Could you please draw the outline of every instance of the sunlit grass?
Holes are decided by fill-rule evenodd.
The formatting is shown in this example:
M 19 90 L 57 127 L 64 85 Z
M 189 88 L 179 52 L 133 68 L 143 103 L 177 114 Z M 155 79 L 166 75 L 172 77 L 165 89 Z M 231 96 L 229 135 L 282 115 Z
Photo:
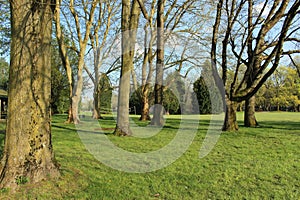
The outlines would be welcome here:
M 74 125 L 63 124 L 66 116 L 54 116 L 52 122 L 53 142 L 56 158 L 60 165 L 62 175 L 59 179 L 41 183 L 37 185 L 23 185 L 18 193 L 11 195 L 6 191 L 0 192 L 0 197 L 4 199 L 300 199 L 300 113 L 263 113 L 257 113 L 257 118 L 260 124 L 259 128 L 245 128 L 242 123 L 243 115 L 238 112 L 238 117 L 240 128 L 239 132 L 223 132 L 216 145 L 207 157 L 199 159 L 199 151 L 207 131 L 211 116 L 207 115 L 200 117 L 199 129 L 192 143 L 188 149 L 180 158 L 170 165 L 157 171 L 145 173 L 128 173 L 112 169 L 98 161 L 86 150 L 84 145 L 81 141 Z M 180 116 L 166 116 L 166 126 L 159 133 L 148 138 L 130 137 L 116 137 L 111 134 L 115 125 L 114 117 L 105 114 L 105 119 L 100 121 L 102 131 L 95 126 L 87 126 L 92 131 L 105 133 L 112 142 L 121 148 L 134 152 L 149 152 L 160 148 L 167 144 L 175 135 L 180 123 Z M 131 116 L 137 126 L 147 126 L 145 122 L 139 122 L 137 116 Z M 197 123 L 198 116 L 190 116 L 190 123 Z M 0 133 L 1 143 L 5 135 Z M 4 126 L 0 124 L 0 130 Z

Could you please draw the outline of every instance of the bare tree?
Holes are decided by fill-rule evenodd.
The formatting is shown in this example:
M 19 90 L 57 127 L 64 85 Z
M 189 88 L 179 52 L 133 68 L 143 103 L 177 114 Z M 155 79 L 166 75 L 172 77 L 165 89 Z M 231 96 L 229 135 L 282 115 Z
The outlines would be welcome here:
M 213 74 L 217 82 L 222 82 L 226 89 L 225 99 L 227 108 L 223 130 L 238 130 L 236 118 L 236 113 L 237 103 L 246 100 L 246 110 L 245 125 L 252 126 L 257 124 L 254 114 L 254 95 L 267 79 L 276 69 L 283 55 L 290 54 L 298 51 L 290 50 L 286 52 L 283 48 L 284 43 L 290 41 L 295 41 L 296 39 L 292 37 L 295 32 L 299 31 L 299 27 L 293 25 L 299 14 L 299 1 L 281 1 L 277 0 L 270 2 L 266 1 L 262 2 L 258 5 L 254 5 L 253 0 L 227 1 L 219 0 L 213 33 L 212 42 L 211 55 L 213 66 Z M 228 72 L 234 72 L 234 77 L 232 81 L 228 81 Z M 219 62 L 222 70 L 220 77 L 216 66 Z M 221 54 L 220 59 L 217 59 L 217 48 L 220 47 Z M 220 36 L 224 39 L 219 47 L 217 41 Z M 220 31 L 220 24 L 223 19 L 225 24 L 222 28 L 222 34 Z M 241 70 L 241 66 L 246 66 L 246 71 Z M 230 69 L 229 65 L 234 67 Z
M 69 112 L 68 122 L 73 122 L 76 124 L 80 122 L 78 114 L 78 106 L 81 96 L 83 85 L 83 70 L 85 63 L 85 56 L 92 26 L 94 20 L 94 16 L 96 8 L 100 1 L 95 0 L 91 1 L 82 1 L 82 4 L 79 8 L 74 5 L 74 0 L 70 0 L 68 8 L 68 13 L 62 13 L 60 8 L 61 4 L 61 0 L 56 0 L 56 15 L 55 13 L 56 34 L 60 50 L 62 61 L 66 69 L 70 86 L 70 96 L 71 106 Z M 67 25 L 68 29 L 69 39 L 71 39 L 71 46 L 65 45 L 64 34 L 60 27 L 61 25 L 61 15 L 65 16 L 64 20 Z M 67 54 L 67 48 L 71 49 L 76 52 L 78 58 L 77 62 L 76 73 L 71 67 L 69 58 Z M 82 20 L 84 20 L 84 24 L 82 24 Z
M 156 37 L 155 32 L 153 26 L 155 26 L 156 20 L 154 19 L 155 11 L 156 0 L 153 0 L 151 4 L 150 14 L 148 14 L 143 2 L 140 0 L 138 0 L 141 9 L 145 19 L 147 20 L 147 22 L 144 27 L 145 32 L 144 41 L 144 51 L 143 55 L 142 69 L 141 86 L 140 95 L 142 103 L 142 107 L 140 120 L 142 121 L 146 121 L 152 119 L 150 118 L 149 109 L 149 96 L 154 69 L 153 66 L 153 61 L 155 57 L 155 53 L 153 51 L 153 47 Z
M 58 43 L 60 55 L 68 80 L 69 88 L 69 99 L 70 103 L 68 111 L 68 115 L 67 122 L 69 123 L 73 122 L 72 105 L 73 87 L 74 85 L 72 69 L 70 61 L 68 54 L 67 44 L 65 44 L 65 39 L 63 31 L 62 31 L 60 15 L 61 15 L 60 7 L 61 5 L 61 0 L 56 0 L 56 6 L 54 16 L 55 28 L 56 32 L 56 36 Z
M 10 66 L 8 114 L 5 143 L 4 151 L 2 159 L 0 163 L 0 188 L 8 187 L 15 189 L 21 183 L 29 182 L 33 183 L 53 177 L 59 176 L 58 167 L 55 160 L 51 140 L 50 100 L 51 76 L 51 51 L 52 13 L 50 0 L 41 2 L 30 0 L 18 1 L 10 0 L 11 10 L 12 39 L 11 48 L 11 64 Z
M 142 103 L 142 108 L 140 120 L 150 120 L 149 111 L 149 94 L 153 77 L 154 69 L 153 63 L 155 58 L 155 54 L 158 53 L 154 46 L 158 44 L 157 32 L 158 14 L 155 18 L 156 8 L 156 0 L 151 1 L 149 7 L 149 13 L 147 12 L 147 8 L 142 0 L 138 0 L 144 17 L 146 20 L 144 27 L 145 32 L 144 39 L 144 49 L 142 65 L 141 82 L 141 90 L 139 90 Z M 185 27 L 181 29 L 180 24 L 183 21 L 184 15 L 193 10 L 194 5 L 196 1 L 186 1 L 180 2 L 176 1 L 168 2 L 166 6 L 164 6 L 166 11 L 163 18 L 164 22 L 164 29 L 169 29 L 166 33 L 164 30 L 163 43 L 167 42 L 171 38 L 176 36 L 178 40 L 181 35 L 191 34 L 192 27 L 188 31 Z M 176 56 L 174 55 L 175 47 L 173 52 L 170 54 L 166 60 L 164 60 L 163 70 L 178 67 L 177 71 L 181 71 L 183 62 L 188 62 L 189 59 L 184 54 L 186 50 L 186 45 L 179 59 L 171 59 Z M 168 89 L 164 86 L 164 90 Z M 185 44 L 180 44 L 183 46 Z
M 93 116 L 94 119 L 101 119 L 102 117 L 100 111 L 100 90 L 99 86 L 100 74 L 100 69 L 103 63 L 106 58 L 110 54 L 113 47 L 114 46 L 110 44 L 108 48 L 107 45 L 111 40 L 109 40 L 110 35 L 114 34 L 111 25 L 117 19 L 114 19 L 120 7 L 119 1 L 102 1 L 98 3 L 100 4 L 99 8 L 96 13 L 98 14 L 95 18 L 90 36 L 90 42 L 93 53 L 93 73 L 89 70 L 87 66 L 84 67 L 89 76 L 93 83 L 94 87 L 94 91 L 93 95 L 94 99 Z M 116 37 L 111 39 L 116 40 Z

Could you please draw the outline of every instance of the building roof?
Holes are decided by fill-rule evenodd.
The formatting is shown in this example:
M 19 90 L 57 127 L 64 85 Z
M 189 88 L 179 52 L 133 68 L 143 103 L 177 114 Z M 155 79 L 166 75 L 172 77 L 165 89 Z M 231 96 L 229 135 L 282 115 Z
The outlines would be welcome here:
M 8 95 L 7 91 L 6 91 L 2 89 L 0 89 L 0 97 L 2 97 L 3 99 L 3 97 L 7 98 L 8 96 Z

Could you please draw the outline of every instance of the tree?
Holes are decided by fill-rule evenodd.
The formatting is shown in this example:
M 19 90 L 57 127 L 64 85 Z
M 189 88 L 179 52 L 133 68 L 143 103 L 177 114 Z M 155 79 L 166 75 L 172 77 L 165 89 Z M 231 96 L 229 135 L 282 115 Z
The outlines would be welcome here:
M 142 91 L 143 87 L 142 86 L 137 89 L 131 94 L 129 104 L 130 108 L 136 107 L 135 108 L 135 113 L 139 115 L 142 115 L 144 106 L 143 100 L 141 99 L 145 98 L 142 96 Z M 149 107 L 153 105 L 154 100 L 153 99 L 153 88 L 150 87 L 148 93 L 147 101 L 149 102 L 147 104 Z M 148 114 L 149 116 L 149 110 L 147 110 Z M 141 121 L 141 118 L 140 119 Z
M 0 0 L 0 55 L 7 56 L 10 49 L 10 18 L 9 1 L 7 0 Z
M 269 78 L 261 89 L 256 96 L 258 100 L 256 106 L 260 107 L 267 110 L 277 110 L 277 111 L 281 110 L 286 111 L 284 110 L 296 111 L 298 110 L 298 106 L 300 103 L 300 82 L 296 70 L 290 67 L 280 66 Z
M 178 99 L 178 95 L 174 94 L 177 92 L 169 88 L 165 88 L 163 92 L 163 97 L 164 97 L 162 106 L 164 107 L 167 114 L 178 114 L 178 113 L 180 109 L 180 100 Z
M 181 103 L 179 98 L 178 91 L 172 87 L 173 88 L 164 87 L 163 90 L 163 94 L 164 98 L 162 106 L 165 108 L 165 112 L 171 114 L 176 114 L 180 113 L 180 103 Z M 142 87 L 140 87 L 131 94 L 130 99 L 130 108 L 135 108 L 135 113 L 140 115 L 143 111 L 143 103 L 141 99 L 141 91 Z M 153 106 L 154 102 L 154 92 L 153 88 L 149 88 L 149 96 L 147 97 L 149 105 L 149 106 Z
M 116 34 L 115 27 L 111 24 L 114 24 L 117 20 L 115 16 L 120 8 L 120 4 L 119 1 L 103 1 L 99 2 L 99 6 L 100 5 L 95 16 L 97 16 L 94 21 L 90 36 L 91 46 L 93 53 L 93 72 L 92 74 L 85 64 L 85 69 L 93 83 L 94 87 L 94 92 L 93 96 L 94 98 L 93 119 L 102 119 L 101 112 L 100 113 L 102 103 L 100 97 L 104 97 L 99 88 L 100 74 L 100 68 L 102 67 L 103 63 L 108 56 L 111 52 L 114 47 L 115 46 L 111 44 L 116 40 L 115 32 Z M 109 47 L 105 46 L 109 43 Z
M 65 68 L 67 76 L 69 81 L 70 95 L 70 106 L 68 118 L 69 123 L 73 122 L 77 125 L 80 121 L 78 114 L 78 108 L 82 92 L 84 79 L 83 78 L 83 69 L 85 64 L 85 60 L 84 60 L 90 35 L 95 12 L 96 8 L 100 1 L 95 0 L 91 1 L 81 1 L 82 5 L 78 8 L 76 2 L 74 5 L 74 0 L 71 0 L 68 7 L 68 13 L 63 13 L 63 16 L 65 16 L 66 23 L 68 27 L 68 34 L 70 35 L 71 43 L 70 47 L 65 43 L 66 41 L 64 38 L 66 33 L 64 33 L 61 27 L 62 26 L 61 17 L 61 0 L 56 0 L 55 17 L 54 16 L 56 31 L 56 36 L 58 41 L 62 62 Z M 68 49 L 72 49 L 77 55 L 77 66 L 75 72 L 72 68 L 68 54 Z M 84 24 L 81 22 L 84 21 Z
M 175 114 L 181 114 L 181 111 L 184 111 L 185 103 L 185 98 L 186 92 L 185 83 L 183 79 L 178 70 L 168 74 L 165 79 L 165 82 L 163 90 L 163 94 L 164 98 L 163 102 L 163 106 L 167 108 L 171 106 L 172 108 L 170 113 Z
M 122 136 L 131 135 L 131 131 L 129 125 L 129 102 L 130 84 L 130 80 L 131 70 L 133 70 L 133 60 L 134 56 L 135 48 L 136 37 L 139 19 L 140 13 L 139 5 L 137 0 L 133 0 L 132 3 L 128 0 L 122 0 L 122 18 L 121 22 L 122 40 L 122 48 L 121 69 L 119 85 L 118 107 L 117 118 L 117 124 L 114 133 L 115 135 Z
M 52 11 L 50 6 L 51 0 L 40 2 L 30 0 L 18 1 L 10 0 L 12 33 L 10 75 L 9 82 L 10 87 L 8 95 L 8 112 L 4 153 L 0 165 L 0 188 L 8 187 L 15 189 L 21 181 L 27 181 L 33 183 L 59 175 L 58 167 L 55 160 L 51 140 L 50 100 L 51 54 Z
M 69 88 L 68 79 L 67 77 L 63 66 L 61 60 L 59 53 L 58 45 L 53 40 L 52 44 L 51 59 L 51 112 L 52 114 L 59 113 L 61 114 L 67 112 L 70 106 L 69 95 Z
M 62 28 L 61 23 L 61 19 L 60 14 L 61 16 L 60 8 L 61 4 L 61 0 L 56 0 L 56 6 L 54 14 L 55 30 L 55 34 L 56 36 L 59 49 L 60 57 L 62 61 L 62 63 L 66 72 L 66 75 L 68 79 L 69 93 L 69 105 L 67 122 L 70 123 L 74 121 L 73 119 L 72 106 L 73 87 L 74 85 L 72 69 L 69 57 L 68 55 L 67 44 L 65 44 L 66 39 L 65 39 Z
M 101 74 L 99 81 L 99 87 L 98 85 L 99 90 L 99 94 L 98 92 L 99 98 L 98 96 L 100 105 L 98 106 L 102 112 L 102 113 L 106 113 L 111 112 L 111 101 L 113 88 L 112 88 L 109 77 L 105 74 Z
M 293 58 L 293 57 L 289 55 L 289 57 L 291 61 L 291 66 L 295 67 L 297 71 L 298 75 L 299 79 L 300 77 L 300 57 L 298 56 L 295 57 L 297 58 Z
M 195 17 L 199 10 L 195 8 L 200 5 L 194 0 L 187 0 L 185 1 L 164 1 L 164 31 L 163 42 L 169 45 L 169 50 L 164 53 L 166 58 L 164 61 L 163 71 L 167 71 L 167 69 L 173 69 L 179 67 L 175 70 L 182 74 L 183 70 L 182 63 L 191 61 L 186 54 L 188 49 L 192 49 L 191 41 L 196 39 L 189 37 L 193 35 L 194 29 L 199 23 L 190 23 L 189 19 Z M 140 0 L 138 0 L 145 20 L 144 25 L 145 34 L 144 35 L 144 50 L 142 64 L 141 83 L 140 81 L 141 89 L 142 112 L 141 115 L 140 120 L 150 120 L 149 111 L 149 89 L 152 84 L 153 74 L 155 69 L 153 63 L 158 52 L 155 49 L 158 43 L 157 33 L 157 23 L 158 17 L 157 12 L 158 2 L 156 0 L 144 2 Z M 183 47 L 182 53 L 178 57 L 178 46 Z M 195 52 L 195 48 L 190 55 L 192 57 Z M 189 42 L 184 41 L 183 38 L 187 39 Z M 140 71 L 140 66 L 136 68 Z M 135 86 L 140 84 L 134 83 Z M 165 91 L 167 87 L 163 87 Z
M 211 52 L 211 56 L 213 69 L 213 75 L 220 88 L 223 87 L 228 88 L 224 94 L 226 105 L 226 113 L 224 123 L 223 130 L 238 130 L 236 118 L 236 110 L 238 102 L 246 101 L 245 125 L 252 126 L 252 122 L 256 126 L 256 120 L 254 114 L 254 105 L 251 99 L 268 78 L 276 69 L 279 64 L 282 55 L 286 55 L 300 51 L 296 50 L 283 51 L 283 46 L 285 42 L 296 42 L 299 40 L 293 37 L 298 30 L 298 27 L 293 25 L 296 21 L 296 17 L 299 13 L 299 1 L 289 1 L 255 2 L 251 0 L 239 1 L 227 1 L 219 0 L 217 8 L 215 24 L 214 23 Z M 234 77 L 231 82 L 228 79 L 228 73 L 234 72 Z M 217 68 L 217 63 L 220 63 L 221 69 L 221 75 L 219 75 Z M 217 41 L 221 34 L 222 44 L 218 45 Z M 220 49 L 220 59 L 217 58 L 217 50 Z M 246 71 L 240 70 L 240 66 L 246 66 Z M 224 19 L 225 26 L 219 26 Z
M 211 103 L 208 88 L 205 82 L 203 77 L 201 76 L 200 78 L 195 81 L 193 85 L 193 89 L 197 97 L 197 102 L 199 106 L 199 112 L 202 114 L 211 114 Z
M 1 0 L 0 3 L 0 53 L 3 57 L 0 58 L 0 88 L 7 90 L 8 88 L 8 80 L 9 64 L 5 61 L 4 56 L 8 56 L 7 55 L 10 49 L 10 19 L 9 1 L 7 0 Z
M 153 51 L 153 47 L 155 40 L 156 37 L 155 32 L 153 28 L 155 25 L 155 20 L 154 20 L 156 0 L 151 1 L 151 9 L 150 14 L 148 14 L 144 5 L 143 1 L 139 0 L 138 1 L 139 5 L 141 9 L 145 19 L 147 20 L 147 22 L 144 27 L 145 32 L 144 39 L 144 49 L 142 66 L 142 70 L 141 85 L 140 89 L 135 90 L 138 92 L 137 95 L 141 102 L 141 115 L 140 120 L 143 121 L 151 120 L 149 112 L 150 106 L 150 91 L 152 90 L 151 85 L 154 69 L 153 65 L 153 61 L 155 57 L 155 53 Z M 134 83 L 134 85 L 139 85 L 136 83 Z
M 5 89 L 3 90 L 7 90 L 8 89 L 8 85 L 9 71 L 9 63 L 6 62 L 4 58 L 0 58 L 0 88 Z
M 155 79 L 154 94 L 155 98 L 154 103 L 157 105 L 163 105 L 163 81 L 164 59 L 164 8 L 164 1 L 162 0 L 158 0 L 157 7 L 157 41 L 156 62 L 156 71 L 155 69 L 156 74 Z M 162 106 L 155 106 L 152 121 L 151 119 L 151 124 L 154 125 L 158 126 L 162 126 L 164 122 L 163 117 L 163 113 Z

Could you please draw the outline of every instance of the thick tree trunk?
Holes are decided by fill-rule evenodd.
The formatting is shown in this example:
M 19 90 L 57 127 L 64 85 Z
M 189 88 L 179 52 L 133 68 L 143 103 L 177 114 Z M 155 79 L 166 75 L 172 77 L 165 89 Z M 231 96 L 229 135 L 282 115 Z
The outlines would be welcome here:
M 118 106 L 117 119 L 117 123 L 114 134 L 120 136 L 124 136 L 131 135 L 132 133 L 129 126 L 129 102 L 130 86 L 130 82 L 131 70 L 133 70 L 133 63 L 134 53 L 136 38 L 138 24 L 140 12 L 139 3 L 135 0 L 133 2 L 131 6 L 131 0 L 123 0 L 122 3 L 122 63 L 120 79 L 119 87 Z
M 163 103 L 163 78 L 164 58 L 164 1 L 162 0 L 158 0 L 157 17 L 157 52 L 156 73 L 156 79 L 154 91 L 155 95 L 155 104 L 158 105 L 154 107 L 154 112 L 151 124 L 157 126 L 162 126 L 164 122 L 163 115 L 163 111 L 162 107 Z
M 226 98 L 226 107 L 225 118 L 223 128 L 222 130 L 225 131 L 234 131 L 238 130 L 238 125 L 236 117 L 237 106 L 237 102 L 231 101 L 230 100 Z
M 130 82 L 130 75 L 131 75 L 130 71 L 132 67 L 132 61 L 130 55 L 130 35 L 129 31 L 130 15 L 130 0 L 123 0 L 122 3 L 122 66 L 121 70 L 119 86 L 118 105 L 117 119 L 117 123 L 114 134 L 118 136 L 122 136 L 131 135 L 131 131 L 129 127 L 129 104 Z
M 245 101 L 245 105 L 244 120 L 244 126 L 249 127 L 254 127 L 258 126 L 258 125 L 255 115 L 255 96 L 254 96 L 249 99 Z
M 82 91 L 83 85 L 83 74 L 82 76 L 84 62 L 83 58 L 84 56 L 84 52 L 81 51 L 79 55 L 79 61 L 78 66 L 77 79 L 75 87 L 73 87 L 72 104 L 72 119 L 74 124 L 78 124 L 80 123 L 79 114 L 79 105 L 81 98 Z
M 140 121 L 146 121 L 151 120 L 151 118 L 149 112 L 149 88 L 148 84 L 146 85 L 145 86 L 144 90 L 142 90 L 142 107 Z
M 51 142 L 50 98 L 51 90 L 51 59 L 50 52 L 51 46 L 52 14 L 50 6 L 50 1 L 44 1 L 41 4 L 32 0 L 25 0 L 21 1 L 11 1 L 12 42 L 11 47 L 11 64 L 10 69 L 8 115 L 4 152 L 0 165 L 0 188 L 7 187 L 14 189 L 20 184 L 28 182 L 34 183 L 46 179 L 59 176 L 58 168 L 54 158 L 53 150 Z

